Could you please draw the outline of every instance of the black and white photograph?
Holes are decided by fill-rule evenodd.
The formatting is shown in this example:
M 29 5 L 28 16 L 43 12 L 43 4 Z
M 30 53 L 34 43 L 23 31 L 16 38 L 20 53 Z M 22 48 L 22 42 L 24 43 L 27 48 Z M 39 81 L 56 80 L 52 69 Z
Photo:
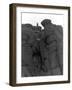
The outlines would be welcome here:
M 12 7 L 14 11 L 13 12 L 14 17 L 13 20 L 14 24 L 13 25 L 13 33 L 15 38 L 14 40 L 14 44 L 15 42 L 13 49 L 15 54 L 14 59 L 12 63 L 15 63 L 13 68 L 11 65 L 11 69 L 14 70 L 10 73 L 14 73 L 13 76 L 14 85 L 25 85 L 29 84 L 36 85 L 40 84 L 61 83 L 65 83 L 69 82 L 70 77 L 69 76 L 70 74 L 69 69 L 70 71 L 69 62 L 70 62 L 69 53 L 70 33 L 70 25 L 69 27 L 70 19 L 70 8 L 68 7 L 54 6 L 36 5 L 17 4 L 16 4 L 15 3 Z
M 21 40 L 22 47 L 21 45 L 22 49 L 22 68 L 21 73 L 22 71 L 22 77 L 38 76 L 46 76 L 59 75 L 63 75 L 63 29 L 61 25 L 59 25 L 53 24 L 51 19 L 47 18 L 48 19 L 45 19 L 40 22 L 43 27 L 43 30 L 42 28 L 37 22 L 35 27 L 34 25 L 33 25 L 29 23 L 23 24 L 22 25 L 22 39 L 21 37 L 22 41 Z

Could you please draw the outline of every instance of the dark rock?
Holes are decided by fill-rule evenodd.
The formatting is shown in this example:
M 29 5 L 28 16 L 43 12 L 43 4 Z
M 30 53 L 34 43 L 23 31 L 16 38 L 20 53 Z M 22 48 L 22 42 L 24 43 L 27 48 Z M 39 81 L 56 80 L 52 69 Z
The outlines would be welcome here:
M 37 23 L 37 26 L 34 26 L 30 24 L 22 24 L 22 67 L 24 67 L 25 67 L 24 69 L 27 70 L 28 75 L 27 76 L 37 76 L 50 75 L 59 75 L 63 74 L 63 30 L 62 26 L 56 25 L 51 23 L 51 20 L 47 19 L 44 20 L 40 23 L 43 25 L 44 29 L 42 30 L 40 26 L 39 27 Z M 22 69 L 22 73 L 23 71 L 22 76 L 25 76 L 27 75 L 26 74 L 24 75 L 24 71 L 23 68 Z

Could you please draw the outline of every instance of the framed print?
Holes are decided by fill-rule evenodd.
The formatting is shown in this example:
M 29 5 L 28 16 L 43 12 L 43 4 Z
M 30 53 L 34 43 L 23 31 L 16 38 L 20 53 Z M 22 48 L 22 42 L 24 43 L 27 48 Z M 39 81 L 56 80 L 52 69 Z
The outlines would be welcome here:
M 23 4 L 10 4 L 10 85 L 13 86 L 18 86 L 37 85 L 51 84 L 64 83 L 69 83 L 70 81 L 70 7 L 62 6 L 57 6 L 41 5 Z

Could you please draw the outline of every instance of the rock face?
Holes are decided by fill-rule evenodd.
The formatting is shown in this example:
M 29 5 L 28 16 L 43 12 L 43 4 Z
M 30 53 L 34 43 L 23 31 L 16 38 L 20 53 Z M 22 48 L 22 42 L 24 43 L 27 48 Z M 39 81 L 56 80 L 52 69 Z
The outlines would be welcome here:
M 61 26 L 52 24 L 51 21 L 52 20 L 46 19 L 42 21 L 41 24 L 43 25 L 44 29 L 40 29 L 42 28 L 37 24 L 37 26 L 34 26 L 30 24 L 22 24 L 22 58 L 21 56 L 22 60 L 22 77 L 37 76 L 42 76 L 57 75 L 62 75 L 63 73 L 63 30 Z

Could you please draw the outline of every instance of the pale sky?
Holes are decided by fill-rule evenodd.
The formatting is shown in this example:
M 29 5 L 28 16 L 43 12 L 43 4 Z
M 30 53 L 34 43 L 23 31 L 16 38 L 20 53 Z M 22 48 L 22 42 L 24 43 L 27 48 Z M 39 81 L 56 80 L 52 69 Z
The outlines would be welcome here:
M 41 27 L 41 21 L 45 19 L 51 19 L 52 23 L 59 25 L 60 25 L 64 26 L 63 25 L 64 21 L 63 23 L 64 19 L 63 20 L 64 16 L 65 15 L 53 14 L 54 13 L 50 14 L 52 13 L 47 14 L 49 13 L 44 14 L 34 13 L 22 13 L 22 24 L 31 23 L 29 24 L 36 25 L 38 23 Z

